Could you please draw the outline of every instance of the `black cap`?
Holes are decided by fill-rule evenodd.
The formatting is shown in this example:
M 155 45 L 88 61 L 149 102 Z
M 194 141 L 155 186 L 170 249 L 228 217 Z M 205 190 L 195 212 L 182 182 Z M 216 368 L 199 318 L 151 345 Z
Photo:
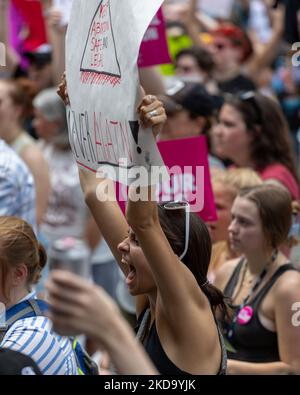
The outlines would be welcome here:
M 29 357 L 25 355 L 15 351 L 8 349 L 0 348 L 0 375 L 42 375 L 41 371 L 33 360 Z
M 177 81 L 175 85 L 167 90 L 167 96 L 161 96 L 160 98 L 164 104 L 167 114 L 171 114 L 177 111 L 184 109 L 194 114 L 201 116 L 207 117 L 213 115 L 218 108 L 218 104 L 213 96 L 209 94 L 205 88 L 201 83 Z
M 34 65 L 38 68 L 42 68 L 46 65 L 52 62 L 52 53 L 51 48 L 49 45 L 45 44 L 39 47 L 33 51 L 28 51 L 24 53 L 24 56 L 29 60 L 30 64 Z

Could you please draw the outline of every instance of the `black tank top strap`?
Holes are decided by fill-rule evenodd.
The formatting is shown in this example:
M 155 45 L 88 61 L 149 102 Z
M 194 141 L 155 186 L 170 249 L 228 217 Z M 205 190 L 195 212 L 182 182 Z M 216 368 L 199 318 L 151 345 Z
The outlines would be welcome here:
M 217 328 L 220 342 L 221 348 L 221 354 L 222 352 L 221 359 L 221 363 L 219 371 L 217 374 L 218 375 L 226 375 L 227 373 L 227 352 L 225 342 L 218 322 L 215 316 L 214 311 L 213 314 Z
M 257 309 L 259 305 L 262 301 L 271 288 L 281 275 L 290 270 L 294 270 L 299 272 L 299 271 L 292 263 L 288 263 L 279 267 L 269 280 L 263 287 L 254 297 L 251 302 L 252 306 L 253 306 Z
M 240 260 L 236 266 L 229 280 L 224 289 L 224 291 L 223 293 L 226 298 L 231 298 L 233 294 L 239 279 L 239 276 L 244 263 L 244 257 L 240 259 Z

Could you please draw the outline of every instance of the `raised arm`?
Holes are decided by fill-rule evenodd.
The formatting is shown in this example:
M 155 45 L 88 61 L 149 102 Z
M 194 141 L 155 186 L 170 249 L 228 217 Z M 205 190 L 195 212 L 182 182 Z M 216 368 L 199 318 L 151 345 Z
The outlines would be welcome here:
M 260 72 L 261 68 L 268 67 L 272 63 L 275 58 L 278 51 L 278 46 L 282 37 L 284 29 L 284 25 L 285 5 L 281 4 L 274 10 L 270 11 L 272 20 L 272 34 L 270 40 L 257 52 L 253 55 L 245 65 L 244 69 L 247 74 L 251 76 L 255 75 Z
M 196 46 L 201 46 L 202 44 L 200 37 L 200 31 L 209 31 L 218 28 L 220 24 L 216 20 L 209 16 L 197 10 L 198 0 L 190 0 L 187 8 L 183 10 L 181 16 L 181 20 L 184 24 L 186 28 L 188 34 Z
M 135 187 L 129 187 L 129 201 L 127 207 L 126 215 L 128 223 L 137 237 L 138 241 L 149 264 L 162 300 L 164 308 L 181 305 L 186 303 L 185 298 L 181 297 L 185 293 L 189 293 L 194 299 L 199 297 L 199 287 L 193 275 L 190 271 L 179 259 L 173 251 L 161 227 L 159 219 L 157 203 L 155 197 L 155 186 L 151 186 L 138 189 Z M 151 106 L 146 97 L 140 107 L 141 119 L 148 119 Z M 136 199 L 133 195 L 138 192 L 144 199 Z M 165 113 L 163 112 L 161 121 L 166 118 Z M 159 130 L 154 130 L 155 134 Z
M 47 15 L 46 22 L 47 34 L 52 47 L 52 71 L 54 84 L 59 84 L 61 76 L 65 69 L 65 38 L 67 27 L 60 25 L 61 21 L 62 15 L 60 11 L 56 9 L 49 3 L 44 4 L 44 14 Z
M 157 95 L 161 95 L 165 93 L 165 88 L 163 78 L 158 69 L 154 66 L 155 67 L 148 67 L 139 69 L 139 73 L 141 84 L 147 94 L 149 93 Z
M 117 247 L 127 236 L 128 232 L 128 225 L 116 199 L 114 182 L 113 181 L 95 177 L 96 174 L 85 170 L 79 169 L 80 180 L 86 203 L 89 208 L 94 219 L 103 237 L 107 243 L 120 267 L 126 276 L 129 268 L 121 263 L 121 255 Z

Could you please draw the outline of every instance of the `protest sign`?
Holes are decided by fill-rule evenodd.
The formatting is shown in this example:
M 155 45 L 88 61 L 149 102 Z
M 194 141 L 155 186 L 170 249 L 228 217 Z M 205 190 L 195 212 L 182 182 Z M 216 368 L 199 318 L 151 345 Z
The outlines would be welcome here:
M 158 202 L 164 202 L 172 200 L 185 201 L 189 202 L 191 212 L 195 212 L 205 221 L 215 221 L 217 217 L 212 188 L 208 162 L 208 154 L 206 141 L 204 136 L 190 138 L 173 140 L 157 143 L 165 164 L 169 171 L 170 176 L 169 180 L 158 185 L 156 198 Z M 128 188 L 124 185 L 117 183 L 116 186 L 117 198 L 122 211 L 125 212 L 125 206 L 128 194 Z
M 159 142 L 158 146 L 165 164 L 169 170 L 170 176 L 170 181 L 164 181 L 161 185 L 158 191 L 158 200 L 163 201 L 176 200 L 189 202 L 191 211 L 198 213 L 204 221 L 212 221 L 217 219 L 211 182 L 208 161 L 208 152 L 205 137 L 203 136 L 196 137 Z
M 199 6 L 200 10 L 211 16 L 215 18 L 229 19 L 231 15 L 234 0 L 200 0 L 199 2 Z
M 77 162 L 83 168 L 96 172 L 100 166 L 106 176 L 114 180 L 129 184 L 135 179 L 141 168 L 150 173 L 152 166 L 164 166 L 151 130 L 144 130 L 138 121 L 137 107 L 141 99 L 141 93 L 139 83 L 137 61 L 140 45 L 146 30 L 162 3 L 162 0 L 145 0 L 141 1 L 131 0 L 78 0 L 73 3 L 66 41 L 66 74 L 70 104 L 68 111 L 69 137 L 71 146 Z
M 17 0 L 12 0 L 10 4 L 10 40 L 14 48 L 19 52 L 25 52 L 34 50 L 43 44 L 47 43 L 46 30 L 42 10 L 42 6 L 39 1 Z M 24 31 L 26 31 L 26 36 L 20 40 L 22 30 L 24 35 Z
M 145 67 L 164 64 L 171 63 L 171 59 L 168 50 L 168 46 L 166 36 L 165 25 L 162 10 L 160 9 L 155 16 L 151 22 L 144 36 L 141 46 L 138 61 L 138 65 L 140 68 Z
M 73 0 L 53 0 L 53 6 L 61 12 L 62 16 L 60 24 L 63 26 L 67 25 L 69 23 L 71 11 Z

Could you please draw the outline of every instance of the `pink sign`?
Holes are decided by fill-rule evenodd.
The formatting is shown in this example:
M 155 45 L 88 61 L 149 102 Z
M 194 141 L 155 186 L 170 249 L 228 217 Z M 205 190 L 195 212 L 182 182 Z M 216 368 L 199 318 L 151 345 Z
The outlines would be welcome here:
M 146 32 L 141 45 L 139 57 L 138 62 L 138 67 L 148 67 L 161 64 L 171 63 L 171 59 L 169 54 L 167 42 L 166 38 L 165 25 L 162 10 L 160 9 L 152 21 Z
M 160 185 L 157 191 L 157 201 L 168 201 L 173 200 L 188 201 L 190 205 L 190 210 L 197 213 L 204 221 L 215 221 L 217 217 L 210 177 L 206 140 L 204 136 L 198 136 L 200 137 L 173 140 L 162 142 L 158 142 L 158 147 L 165 164 L 168 168 L 170 176 L 170 181 Z M 125 210 L 125 202 L 127 199 L 127 187 L 117 183 L 117 196 L 121 208 L 124 213 Z
M 22 52 L 30 51 L 34 50 L 41 45 L 47 43 L 46 29 L 44 20 L 43 16 L 42 5 L 40 1 L 16 0 L 12 0 L 10 12 L 11 33 L 12 35 L 11 39 L 13 44 L 17 46 L 21 43 L 22 47 Z M 20 33 L 20 29 L 26 28 L 27 33 L 25 38 L 21 40 L 18 36 Z
M 159 201 L 176 200 L 181 200 L 188 201 L 190 205 L 190 210 L 197 213 L 205 221 L 213 221 L 217 219 L 216 211 L 211 183 L 208 161 L 208 153 L 205 136 L 173 140 L 158 143 L 159 149 L 165 164 L 169 169 L 170 177 L 169 185 L 163 183 L 159 192 Z

